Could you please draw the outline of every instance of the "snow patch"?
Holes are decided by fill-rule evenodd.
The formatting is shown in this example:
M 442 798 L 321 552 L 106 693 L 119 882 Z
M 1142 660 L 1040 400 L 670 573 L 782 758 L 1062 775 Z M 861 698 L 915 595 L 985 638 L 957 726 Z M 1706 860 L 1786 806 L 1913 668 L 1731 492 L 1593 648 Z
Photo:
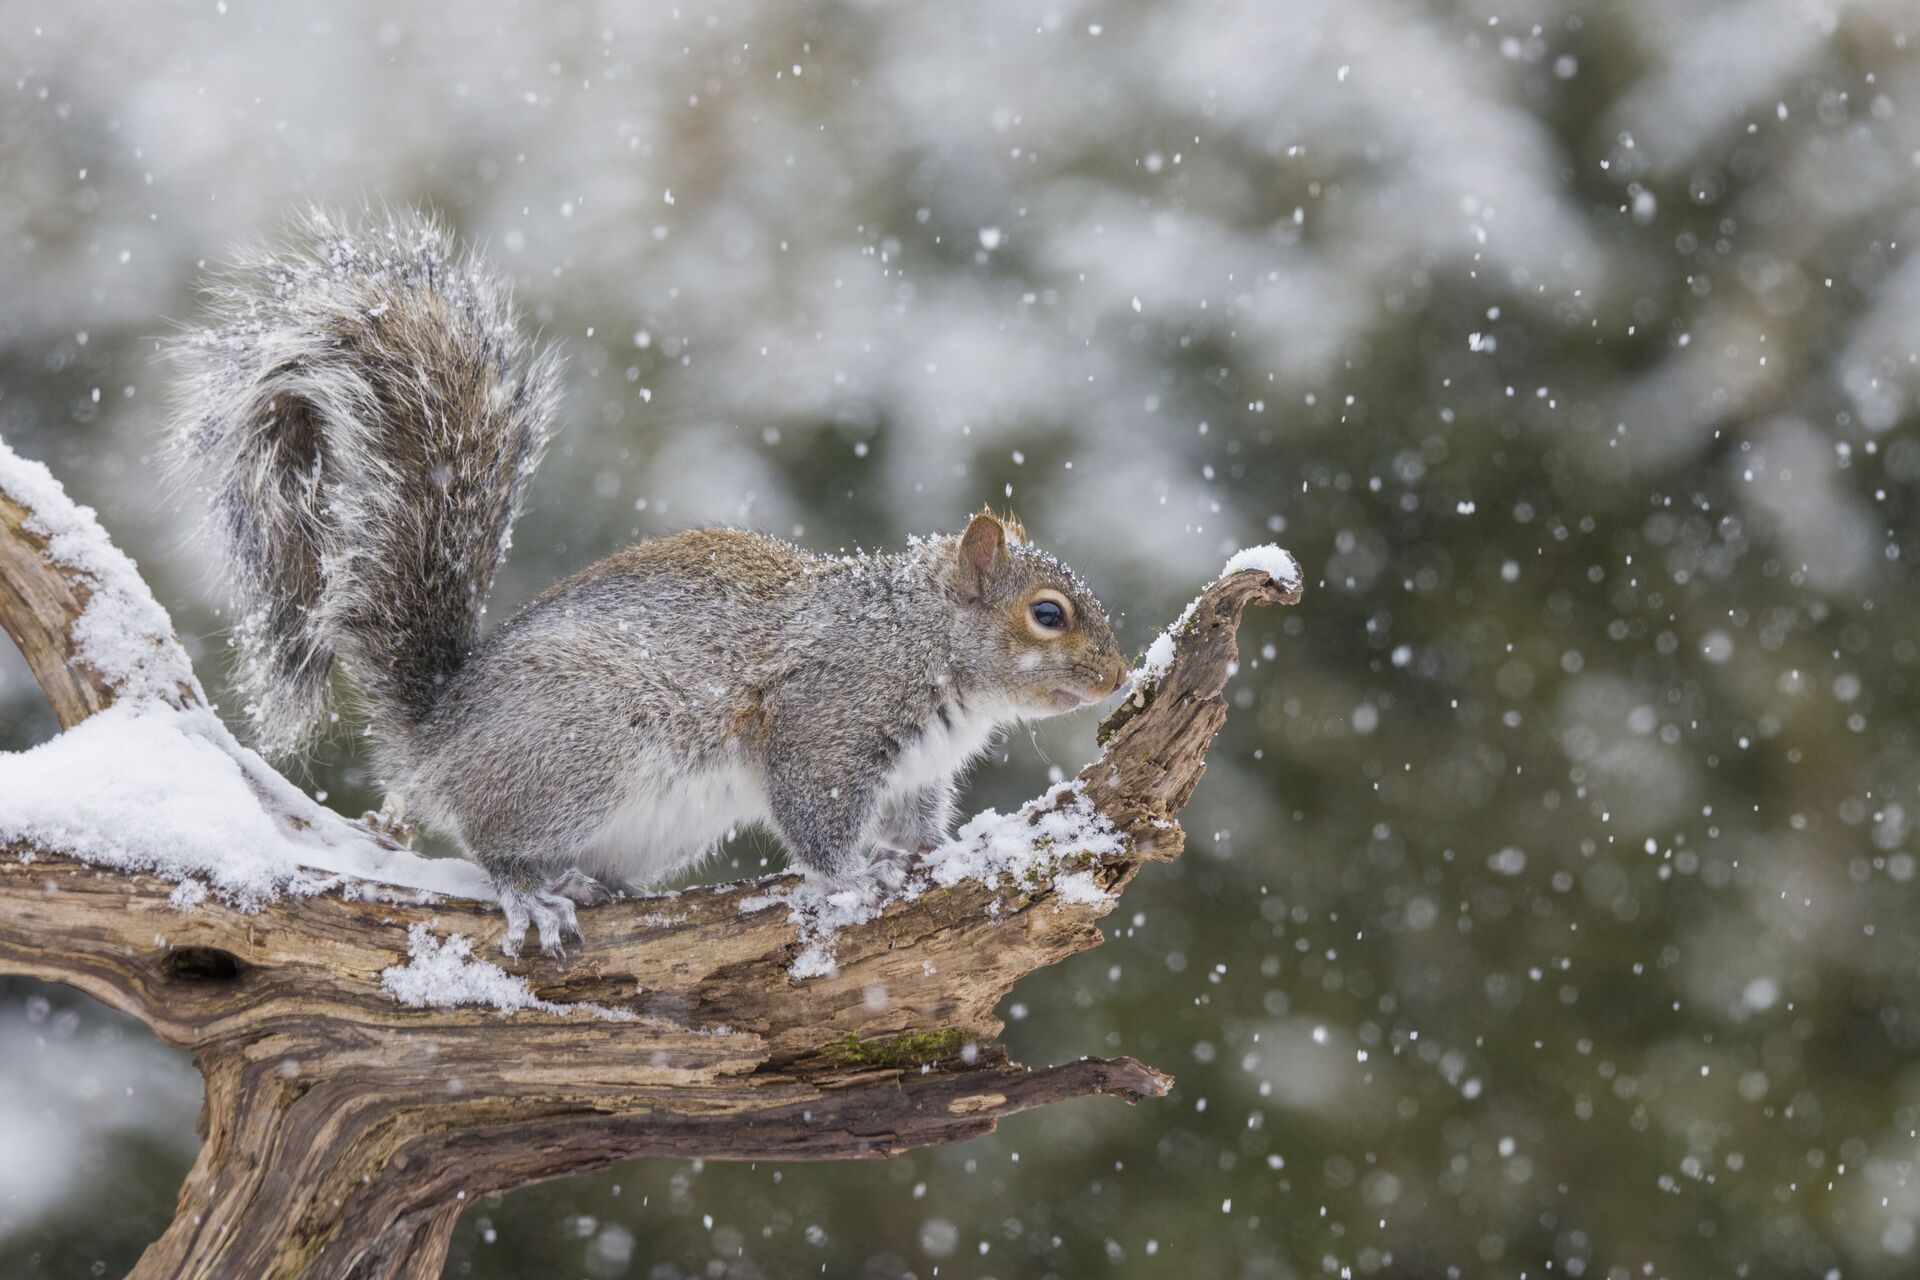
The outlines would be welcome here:
M 182 689 L 203 701 L 205 696 L 175 638 L 169 617 L 152 595 L 133 561 L 112 544 L 92 509 L 73 502 L 44 464 L 20 457 L 0 439 L 0 491 L 29 510 L 25 528 L 48 539 L 47 557 L 72 571 L 91 594 L 72 630 L 77 656 L 96 671 L 121 699 L 150 700 L 180 706 Z
M 419 923 L 409 927 L 409 960 L 405 965 L 389 967 L 381 972 L 381 986 L 392 998 L 412 1008 L 482 1005 L 508 1012 L 523 1008 L 542 1007 L 557 1008 L 537 999 L 525 979 L 509 974 L 490 962 L 472 959 L 473 943 L 464 935 L 454 932 L 441 941 L 426 924 Z
M 870 889 L 840 888 L 808 879 L 742 900 L 741 909 L 747 913 L 784 905 L 798 931 L 800 947 L 789 973 L 795 981 L 837 974 L 835 951 L 838 930 L 876 918 L 890 901 L 914 899 L 932 886 L 950 886 L 969 879 L 1024 895 L 1050 891 L 1062 902 L 1101 905 L 1112 899 L 1087 870 L 1070 866 L 1125 852 L 1125 840 L 1080 792 L 1076 781 L 1066 781 L 1009 815 L 986 809 L 963 825 L 953 838 L 928 854 L 898 891 L 889 895 Z
M 1061 860 L 1083 854 L 1095 859 L 1125 852 L 1125 840 L 1083 795 L 1076 780 L 1053 785 L 1043 796 L 1004 816 L 989 808 L 972 818 L 946 843 L 927 857 L 931 882 L 945 886 L 969 879 L 980 880 L 992 889 L 1007 883 L 1022 887 L 1059 889 Z
M 741 910 L 750 913 L 782 905 L 789 908 L 788 920 L 797 927 L 801 948 L 789 970 L 795 980 L 831 976 L 838 972 L 834 947 L 838 930 L 876 918 L 888 899 L 881 894 L 859 888 L 842 888 L 805 878 L 795 885 L 777 887 L 767 893 L 742 900 Z M 918 896 L 909 890 L 902 897 Z
M 560 1014 L 578 1012 L 623 1021 L 633 1019 L 632 1011 L 591 1004 L 563 1004 L 536 998 L 526 980 L 508 973 L 491 962 L 473 958 L 473 942 L 457 931 L 441 940 L 426 923 L 416 923 L 408 928 L 409 956 L 407 964 L 389 967 L 380 974 L 382 989 L 400 1003 L 413 1008 L 450 1008 L 464 1006 L 485 1006 L 509 1013 L 525 1008 Z
M 173 902 L 183 908 L 197 904 L 210 889 L 242 908 L 253 909 L 284 892 L 311 893 L 321 886 L 291 855 L 286 838 L 260 805 L 236 761 L 199 735 L 183 731 L 183 721 L 212 718 L 208 711 L 178 712 L 148 703 L 118 702 L 57 737 L 25 752 L 0 755 L 0 795 L 7 799 L 0 817 L 0 841 L 65 852 L 93 864 L 137 872 L 152 872 L 181 883 Z
M 1140 663 L 1129 676 L 1136 697 L 1150 694 L 1169 669 L 1173 660 L 1177 638 L 1184 633 L 1205 592 L 1193 599 L 1171 625 L 1156 636 L 1146 649 Z M 1291 553 L 1275 544 L 1264 544 L 1239 550 L 1229 558 L 1215 582 L 1245 570 L 1256 570 L 1264 573 L 1284 591 L 1298 590 L 1303 580 L 1297 560 Z
M 417 901 L 422 891 L 491 901 L 494 897 L 484 871 L 460 859 L 427 859 L 409 851 L 387 849 L 285 780 L 235 739 L 212 712 L 201 707 L 182 711 L 149 701 L 123 699 L 44 744 L 20 753 L 0 753 L 0 842 L 61 851 L 91 864 L 156 874 L 179 883 L 171 902 L 183 910 L 198 905 L 210 893 L 249 911 L 283 894 L 303 895 L 336 888 L 364 895 L 374 884 L 398 888 Z
M 1054 890 L 1062 901 L 1085 904 L 1097 904 L 1106 902 L 1110 896 L 1094 879 L 1090 872 L 1080 871 L 1057 877 L 1054 882 Z
M 1222 579 L 1244 570 L 1253 569 L 1263 572 L 1283 589 L 1290 591 L 1301 586 L 1301 573 L 1296 559 L 1291 553 L 1275 544 L 1265 544 L 1241 549 L 1229 558 L 1220 575 Z

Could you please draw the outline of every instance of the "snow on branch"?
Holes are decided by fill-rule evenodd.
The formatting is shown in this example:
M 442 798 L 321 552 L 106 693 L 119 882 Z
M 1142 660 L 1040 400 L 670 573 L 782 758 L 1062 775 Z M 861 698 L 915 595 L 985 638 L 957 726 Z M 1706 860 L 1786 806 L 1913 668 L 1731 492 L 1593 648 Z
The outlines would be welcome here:
M 0 600 L 0 620 L 27 660 L 63 726 L 69 727 L 122 696 L 182 707 L 206 701 L 163 608 L 155 601 L 132 561 L 112 545 L 90 509 L 74 503 L 42 464 L 18 457 L 0 438 Z

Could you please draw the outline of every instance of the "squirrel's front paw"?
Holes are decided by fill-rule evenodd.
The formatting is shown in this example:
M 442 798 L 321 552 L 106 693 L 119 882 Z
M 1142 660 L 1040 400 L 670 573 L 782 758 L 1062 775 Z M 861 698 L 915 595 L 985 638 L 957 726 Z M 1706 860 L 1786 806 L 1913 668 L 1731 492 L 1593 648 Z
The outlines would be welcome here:
M 876 905 L 898 895 L 922 861 L 919 854 L 887 847 L 877 847 L 868 865 L 850 874 L 834 877 L 831 882 L 837 892 L 850 892 L 856 894 L 867 904 Z
M 890 892 L 896 892 L 903 887 L 912 874 L 922 868 L 925 863 L 924 851 L 912 851 L 886 846 L 875 847 L 872 861 L 868 869 L 870 874 Z
M 392 849 L 410 849 L 418 834 L 418 826 L 405 821 L 402 809 L 390 799 L 382 809 L 364 811 L 358 823 L 383 846 Z
M 537 929 L 542 952 L 556 959 L 565 958 L 565 943 L 581 944 L 584 940 L 578 925 L 574 902 L 565 896 L 548 890 L 505 889 L 501 893 L 500 902 L 507 919 L 507 928 L 500 947 L 506 955 L 518 957 L 530 924 Z

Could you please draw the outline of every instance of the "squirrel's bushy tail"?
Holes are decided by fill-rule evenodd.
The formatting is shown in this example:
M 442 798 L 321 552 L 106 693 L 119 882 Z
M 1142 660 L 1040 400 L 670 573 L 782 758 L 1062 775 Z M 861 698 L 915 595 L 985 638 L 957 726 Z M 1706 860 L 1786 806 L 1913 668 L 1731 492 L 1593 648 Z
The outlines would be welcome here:
M 283 753 L 304 746 L 325 719 L 331 674 L 340 666 L 364 696 L 377 733 L 399 733 L 426 713 L 477 640 L 482 609 L 526 486 L 547 439 L 557 395 L 558 363 L 551 351 L 535 351 L 515 329 L 508 286 L 431 219 L 406 213 L 352 228 L 318 211 L 298 220 L 285 247 L 249 250 L 208 286 L 213 325 L 176 343 L 171 351 L 185 376 L 172 443 L 210 493 L 214 526 L 226 553 L 238 606 L 239 682 L 264 748 Z

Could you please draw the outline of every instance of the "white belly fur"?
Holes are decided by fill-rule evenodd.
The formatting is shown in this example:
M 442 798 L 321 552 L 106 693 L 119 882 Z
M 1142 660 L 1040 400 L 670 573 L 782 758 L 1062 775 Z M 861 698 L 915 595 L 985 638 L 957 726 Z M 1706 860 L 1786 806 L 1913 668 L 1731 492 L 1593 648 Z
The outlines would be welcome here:
M 925 786 L 950 781 L 989 746 L 998 728 L 1017 719 L 1004 706 L 975 704 L 966 713 L 952 712 L 950 728 L 936 716 L 930 720 L 918 737 L 903 749 L 886 788 L 888 794 L 903 795 Z
M 703 860 L 728 832 L 765 818 L 768 810 L 764 789 L 750 769 L 732 763 L 691 773 L 649 769 L 638 775 L 626 801 L 589 841 L 579 860 L 583 870 L 640 885 L 654 884 Z
M 770 813 L 765 790 L 755 772 L 741 761 L 686 774 L 650 761 L 636 772 L 626 803 L 587 841 L 577 863 L 587 873 L 644 886 L 662 881 L 704 859 L 729 832 L 766 819 Z M 965 714 L 953 713 L 951 727 L 934 718 L 917 738 L 904 749 L 883 790 L 889 796 L 906 795 L 928 785 L 948 782 L 989 746 L 998 728 L 1016 718 L 1000 706 L 973 706 Z

